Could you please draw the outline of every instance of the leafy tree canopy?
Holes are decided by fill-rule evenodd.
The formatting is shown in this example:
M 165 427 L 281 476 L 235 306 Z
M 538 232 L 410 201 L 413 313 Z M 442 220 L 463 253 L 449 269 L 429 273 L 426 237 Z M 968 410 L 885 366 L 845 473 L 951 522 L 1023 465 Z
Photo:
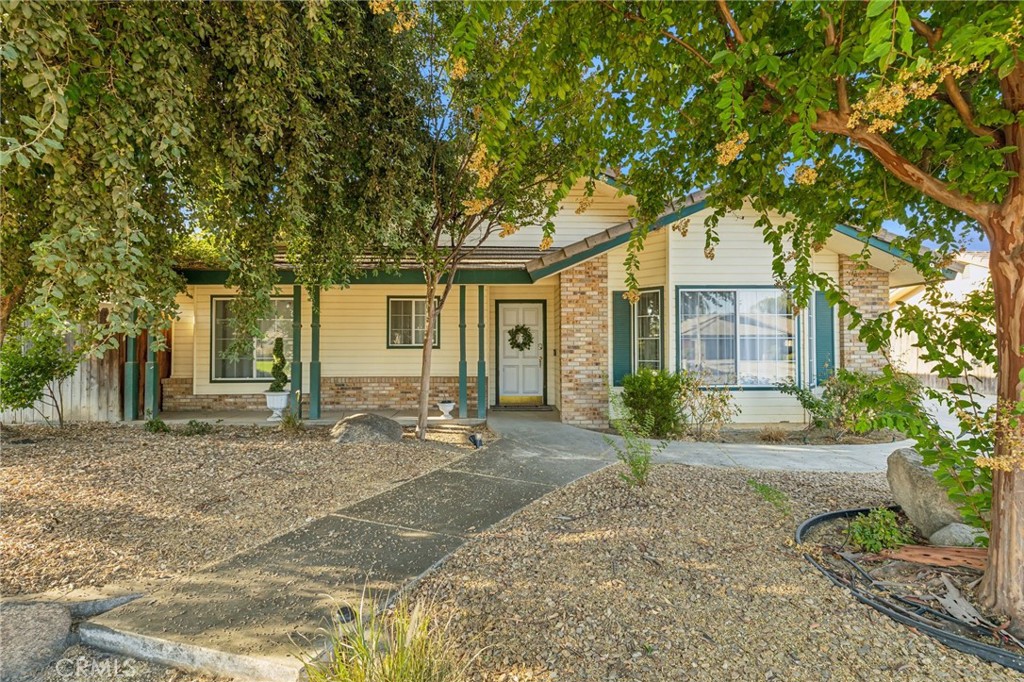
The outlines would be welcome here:
M 88 347 L 112 346 L 115 334 L 166 326 L 175 313 L 174 296 L 184 287 L 170 254 L 194 253 L 197 243 L 222 261 L 242 295 L 234 309 L 241 332 L 255 332 L 277 278 L 273 265 L 275 250 L 285 248 L 301 284 L 345 283 L 354 273 L 353 254 L 369 250 L 390 258 L 398 250 L 398 226 L 407 220 L 412 189 L 408 169 L 420 167 L 414 133 L 420 125 L 408 80 L 418 78 L 409 41 L 364 5 L 355 2 L 167 3 L 51 3 L 3 0 L 3 107 L 0 123 L 0 164 L 3 168 L 2 281 L 2 328 L 31 309 L 57 325 L 77 330 Z M 104 323 L 97 322 L 101 305 L 110 308 Z

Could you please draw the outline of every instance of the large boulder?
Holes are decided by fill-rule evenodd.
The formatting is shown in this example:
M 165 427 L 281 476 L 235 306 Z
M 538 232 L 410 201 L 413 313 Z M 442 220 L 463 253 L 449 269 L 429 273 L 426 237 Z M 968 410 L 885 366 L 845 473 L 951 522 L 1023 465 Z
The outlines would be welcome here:
M 397 422 L 391 419 L 370 413 L 362 413 L 352 415 L 341 420 L 332 429 L 331 434 L 337 443 L 379 443 L 400 442 L 403 437 L 403 427 Z
M 887 475 L 890 488 L 896 501 L 913 524 L 922 534 L 928 537 L 950 524 L 963 523 L 962 517 L 934 476 L 934 468 L 925 466 L 920 455 L 912 448 L 902 448 L 894 451 L 888 458 Z
M 929 536 L 929 542 L 933 545 L 939 546 L 962 547 L 972 547 L 976 545 L 977 539 L 988 536 L 984 530 L 960 523 L 952 523 L 940 529 Z
M 60 657 L 70 643 L 71 617 L 67 607 L 52 603 L 8 603 L 0 606 L 0 639 L 3 643 L 3 655 L 0 661 L 0 682 L 23 682 L 34 677 L 36 673 Z

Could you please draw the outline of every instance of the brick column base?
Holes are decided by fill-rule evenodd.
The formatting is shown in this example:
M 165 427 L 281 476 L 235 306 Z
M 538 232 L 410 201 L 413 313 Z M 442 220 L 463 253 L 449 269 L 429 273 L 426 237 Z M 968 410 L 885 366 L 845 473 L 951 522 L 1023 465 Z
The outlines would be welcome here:
M 585 427 L 602 428 L 608 425 L 609 316 L 607 255 L 602 255 L 562 272 L 560 276 L 559 306 L 561 417 L 564 423 Z

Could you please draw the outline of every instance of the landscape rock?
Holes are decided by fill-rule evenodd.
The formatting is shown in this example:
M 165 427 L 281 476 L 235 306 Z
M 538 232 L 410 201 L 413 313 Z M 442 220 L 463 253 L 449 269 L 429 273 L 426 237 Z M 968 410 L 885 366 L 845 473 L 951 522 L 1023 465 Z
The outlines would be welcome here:
M 345 418 L 338 422 L 331 430 L 331 435 L 337 443 L 376 443 L 399 442 L 403 439 L 403 428 L 399 423 L 391 419 L 370 413 L 360 413 Z
M 888 457 L 887 478 L 894 498 L 914 525 L 923 535 L 928 536 L 951 524 L 964 522 L 961 515 L 944 490 L 934 477 L 934 468 L 925 466 L 920 455 L 912 448 L 899 448 Z
M 983 530 L 963 523 L 951 523 L 932 534 L 929 538 L 930 543 L 937 546 L 966 547 L 970 547 L 975 546 L 977 537 L 986 537 L 987 533 Z
M 3 643 L 3 655 L 0 659 L 0 682 L 23 682 L 61 656 L 70 643 L 71 627 L 71 617 L 67 608 L 58 604 L 48 603 L 24 603 L 4 603 L 0 610 L 0 639 Z

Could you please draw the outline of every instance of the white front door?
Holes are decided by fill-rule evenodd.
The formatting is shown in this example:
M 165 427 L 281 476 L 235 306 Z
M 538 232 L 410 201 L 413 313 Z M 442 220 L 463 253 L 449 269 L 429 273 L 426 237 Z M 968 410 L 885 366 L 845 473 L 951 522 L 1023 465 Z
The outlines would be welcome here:
M 498 405 L 515 405 L 519 404 L 542 405 L 544 400 L 544 324 L 542 303 L 514 303 L 497 301 L 499 322 L 499 372 Z M 520 351 L 513 347 L 509 332 L 521 325 L 527 327 L 532 335 L 532 344 Z M 520 343 L 523 335 L 519 334 Z

